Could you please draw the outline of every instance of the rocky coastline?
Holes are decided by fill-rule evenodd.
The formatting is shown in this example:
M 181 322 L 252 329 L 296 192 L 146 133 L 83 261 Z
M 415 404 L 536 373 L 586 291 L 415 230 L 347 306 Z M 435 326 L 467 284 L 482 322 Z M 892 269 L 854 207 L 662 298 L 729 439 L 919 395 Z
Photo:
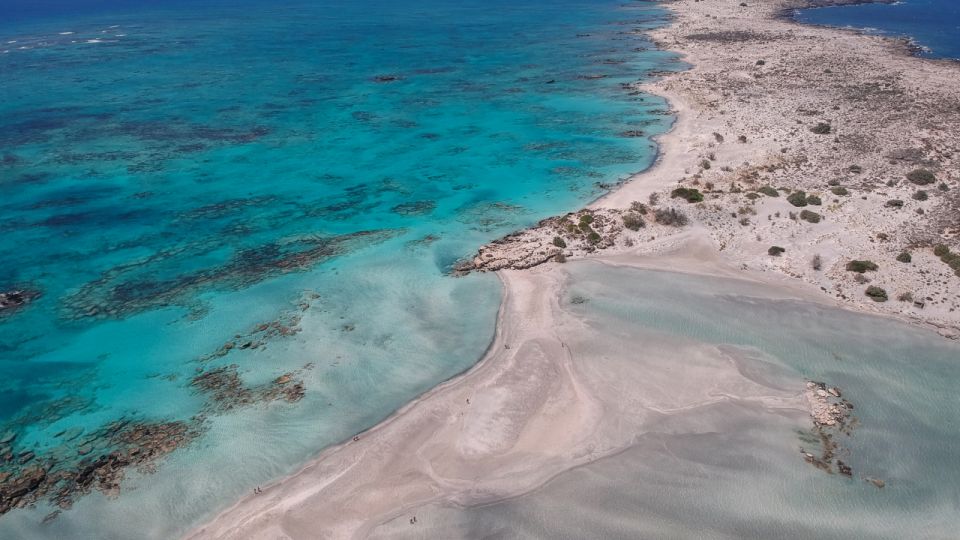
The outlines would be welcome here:
M 734 266 L 750 271 L 771 272 L 796 280 L 833 302 L 858 310 L 890 315 L 931 327 L 947 338 L 960 338 L 960 216 L 960 86 L 960 63 L 913 57 L 904 41 L 847 30 L 802 25 L 782 14 L 797 8 L 857 2 L 777 0 L 763 3 L 674 1 L 664 4 L 673 12 L 674 24 L 651 33 L 659 47 L 680 53 L 692 68 L 678 73 L 659 73 L 656 82 L 634 84 L 633 89 L 666 96 L 677 116 L 673 130 L 659 139 L 663 153 L 657 164 L 582 211 L 551 219 L 488 244 L 456 268 L 457 272 L 519 269 L 598 254 L 657 252 L 681 227 L 697 230 Z M 658 217 L 671 210 L 685 217 L 665 225 Z M 872 262 L 867 272 L 850 271 L 851 262 Z

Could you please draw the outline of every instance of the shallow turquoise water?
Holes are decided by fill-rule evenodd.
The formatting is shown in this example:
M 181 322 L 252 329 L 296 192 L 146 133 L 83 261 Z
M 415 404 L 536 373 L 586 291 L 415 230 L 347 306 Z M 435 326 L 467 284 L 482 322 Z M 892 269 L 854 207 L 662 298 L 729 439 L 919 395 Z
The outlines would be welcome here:
M 902 0 L 892 3 L 866 3 L 854 5 L 825 7 L 798 11 L 796 17 L 801 22 L 831 26 L 859 28 L 888 35 L 910 37 L 921 49 L 918 54 L 926 57 L 960 59 L 960 7 L 955 0 Z
M 109 422 L 190 422 L 203 430 L 193 443 L 170 454 L 152 475 L 129 470 L 115 500 L 94 490 L 46 525 L 40 520 L 53 509 L 44 503 L 0 516 L 0 537 L 168 538 L 263 483 L 286 473 L 329 444 L 347 439 L 439 382 L 467 369 L 481 356 L 492 335 L 500 288 L 492 276 L 446 277 L 450 265 L 498 235 L 584 204 L 616 182 L 652 163 L 656 151 L 649 139 L 622 136 L 628 129 L 660 134 L 669 125 L 665 102 L 621 87 L 651 71 L 680 66 L 632 31 L 664 23 L 664 11 L 650 3 L 591 0 L 511 2 L 274 2 L 247 0 L 155 7 L 135 2 L 102 3 L 49 16 L 22 9 L 0 24 L 0 230 L 0 288 L 39 291 L 39 299 L 0 318 L 0 434 L 15 434 L 11 451 L 36 453 L 30 463 L 6 462 L 0 470 L 16 474 L 38 463 L 50 469 L 81 466 L 112 448 L 84 439 Z M 191 384 L 197 374 L 232 365 L 244 389 L 267 388 L 284 373 L 304 382 L 305 394 L 293 404 L 274 397 L 235 403 Z M 265 331 L 259 325 L 279 320 L 284 332 Z
M 414 509 L 382 529 L 378 538 L 585 538 L 744 539 L 793 538 L 848 539 L 955 538 L 960 524 L 960 471 L 956 460 L 960 437 L 960 401 L 955 398 L 960 375 L 960 344 L 903 323 L 778 297 L 777 293 L 734 280 L 605 266 L 591 261 L 567 264 L 570 278 L 564 305 L 594 331 L 566 338 L 576 364 L 585 371 L 624 359 L 661 341 L 739 350 L 745 357 L 741 369 L 756 370 L 775 387 L 801 389 L 806 378 L 835 384 L 853 404 L 854 428 L 850 435 L 836 434 L 840 458 L 853 468 L 853 477 L 825 473 L 802 460 L 800 447 L 817 452 L 808 434 L 810 422 L 805 413 L 791 414 L 738 398 L 670 415 L 651 424 L 626 451 L 562 474 L 531 494 L 473 508 L 434 506 Z M 683 362 L 683 357 L 667 356 L 654 361 L 657 378 L 673 372 L 670 364 Z M 886 486 L 878 490 L 867 478 L 883 479 Z M 414 527 L 407 522 L 411 513 L 418 518 Z M 586 302 L 569 303 L 576 296 Z

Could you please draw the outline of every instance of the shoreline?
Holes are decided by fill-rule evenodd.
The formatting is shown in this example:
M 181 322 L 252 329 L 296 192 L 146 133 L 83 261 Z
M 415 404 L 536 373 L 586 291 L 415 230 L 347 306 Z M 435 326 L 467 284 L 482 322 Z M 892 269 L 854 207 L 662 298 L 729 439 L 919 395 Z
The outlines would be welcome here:
M 360 538 L 380 524 L 403 515 L 406 510 L 432 502 L 469 505 L 524 495 L 557 475 L 628 448 L 620 441 L 598 437 L 596 425 L 606 420 L 601 400 L 582 387 L 587 383 L 575 374 L 565 344 L 552 330 L 559 312 L 555 301 L 562 293 L 562 266 L 547 260 L 529 267 L 495 267 L 504 287 L 494 338 L 480 361 L 468 370 L 426 392 L 356 438 L 323 450 L 300 470 L 264 488 L 261 495 L 248 496 L 186 535 L 186 539 L 229 538 L 322 537 L 314 524 L 323 524 L 323 538 Z M 652 221 L 642 233 L 654 232 L 655 238 L 628 247 L 619 243 L 624 228 L 611 232 L 617 236 L 607 249 L 572 253 L 571 258 L 587 258 L 605 264 L 657 267 L 670 266 L 669 270 L 746 279 L 790 298 L 901 320 L 955 338 L 959 317 L 954 310 L 937 314 L 953 326 L 939 327 L 937 317 L 877 309 L 869 304 L 842 301 L 791 274 L 792 269 L 762 264 L 748 249 L 718 241 L 718 234 L 697 214 L 693 228 L 675 230 Z M 675 120 L 670 130 L 655 138 L 659 152 L 655 163 L 578 212 L 622 212 L 621 208 L 678 184 L 677 177 L 689 177 L 692 164 L 701 156 L 689 157 L 707 148 L 702 139 L 704 110 L 664 83 L 698 70 L 696 59 L 681 49 L 682 59 L 693 68 L 639 87 L 666 99 Z M 539 407 L 514 410 L 499 401 L 478 407 L 484 388 L 509 401 L 540 395 Z M 893 38 L 831 27 L 811 27 L 821 32 L 856 33 L 857 39 L 882 41 L 892 55 L 904 46 Z M 670 27 L 652 32 L 658 47 L 671 49 L 661 38 L 685 22 L 675 11 Z M 465 447 L 459 430 L 493 429 L 469 440 L 489 447 Z M 521 425 L 520 434 L 503 434 L 498 413 Z M 779 395 L 781 405 L 806 415 L 801 403 Z M 515 363 L 520 351 L 510 347 L 518 340 L 534 349 L 524 349 L 524 365 Z M 521 383 L 527 369 L 539 370 L 533 387 Z M 567 400 L 564 404 L 544 396 L 559 389 Z M 907 55 L 911 62 L 954 62 Z M 695 4 L 687 0 L 666 3 L 668 9 Z M 939 261 L 923 260 L 924 268 L 935 268 Z M 583 442 L 601 442 L 600 450 Z M 570 409 L 576 412 L 574 422 L 568 419 Z M 539 453 L 532 463 L 528 452 Z M 951 168 L 949 181 L 958 180 Z M 793 19 L 789 24 L 808 28 Z

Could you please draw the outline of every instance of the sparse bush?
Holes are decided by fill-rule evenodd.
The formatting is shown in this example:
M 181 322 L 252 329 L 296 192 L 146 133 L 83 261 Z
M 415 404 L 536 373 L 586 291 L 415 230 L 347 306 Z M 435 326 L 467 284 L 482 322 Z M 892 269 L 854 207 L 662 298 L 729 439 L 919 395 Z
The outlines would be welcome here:
M 812 205 L 818 206 L 822 205 L 822 201 L 820 197 L 816 195 L 808 195 L 806 199 L 807 204 Z
M 640 215 L 636 213 L 631 212 L 623 215 L 623 221 L 624 227 L 628 229 L 633 231 L 637 231 L 645 226 L 646 224 L 644 220 Z
M 831 192 L 835 195 L 840 196 L 844 196 L 849 195 L 849 191 L 844 187 L 833 187 L 832 189 L 831 187 Z
M 682 187 L 674 189 L 671 193 L 671 198 L 682 198 L 689 203 L 697 203 L 703 201 L 704 198 L 702 193 L 698 190 L 694 188 L 689 188 Z
M 946 245 L 942 244 L 937 244 L 934 248 L 934 255 L 939 257 L 943 257 L 945 255 L 950 253 L 950 249 Z
M 942 182 L 938 185 L 938 189 L 945 192 L 949 190 L 949 186 L 944 182 Z
M 713 135 L 715 139 L 718 143 L 722 143 L 724 142 L 724 138 L 720 133 L 714 132 Z
M 822 218 L 821 214 L 804 209 L 800 213 L 800 219 L 804 220 L 811 223 L 819 223 Z
M 846 270 L 859 273 L 863 273 L 867 271 L 874 271 L 878 270 L 878 265 L 872 261 L 866 260 L 853 260 L 848 262 L 846 266 Z
M 554 260 L 558 263 L 565 263 L 567 260 L 566 256 L 561 252 L 559 252 L 554 256 Z
M 936 178 L 933 172 L 927 169 L 915 169 L 907 174 L 906 178 L 911 182 L 918 185 L 925 185 L 935 183 Z
M 875 302 L 886 302 L 888 299 L 887 292 L 883 289 L 879 287 L 875 286 L 870 286 L 866 288 L 865 294 Z
M 828 187 L 829 186 L 839 186 L 841 182 L 839 179 L 832 179 L 827 182 Z
M 559 237 L 560 236 L 555 236 L 552 241 L 553 245 L 559 248 L 565 248 L 568 246 L 567 245 L 563 238 Z
M 923 190 L 919 190 L 913 194 L 912 197 L 915 200 L 920 201 L 924 201 L 928 200 L 929 197 L 927 192 Z
M 787 201 L 794 206 L 798 207 L 802 207 L 807 205 L 807 197 L 805 191 L 797 191 L 787 196 Z
M 904 204 L 905 203 L 901 200 L 897 199 L 890 199 L 892 200 L 888 200 L 885 204 L 886 207 L 895 208 L 902 208 Z
M 763 186 L 759 188 L 758 187 L 757 191 L 769 197 L 779 197 L 781 193 L 774 188 L 770 186 Z
M 744 196 L 750 200 L 755 200 L 760 198 L 760 194 L 753 192 L 749 192 Z
M 811 263 L 812 267 L 815 271 L 817 271 L 821 270 L 822 266 L 822 260 L 821 255 L 817 254 L 815 254 L 812 259 Z
M 659 202 L 660 198 L 660 194 L 655 192 L 649 195 L 648 200 L 650 206 L 657 206 Z
M 701 163 L 701 168 L 707 170 L 711 169 L 711 165 L 712 166 L 710 161 L 705 159 Z
M 815 134 L 823 135 L 830 134 L 832 130 L 830 124 L 821 122 L 809 129 Z
M 910 253 L 905 251 L 899 254 L 896 258 L 897 261 L 903 263 L 911 263 L 912 261 L 912 257 Z
M 656 210 L 654 215 L 657 223 L 669 226 L 681 227 L 686 225 L 688 222 L 687 216 L 681 211 L 671 208 L 662 208 Z
M 859 174 L 863 172 L 863 168 L 860 166 L 855 164 L 848 167 L 848 171 L 851 173 L 855 174 Z
M 747 138 L 745 135 L 741 135 L 738 137 L 738 141 L 741 143 L 745 143 L 747 142 Z
M 897 299 L 902 302 L 911 302 L 913 301 L 913 297 L 912 292 L 908 291 L 900 294 Z
M 768 254 L 772 256 L 778 257 L 783 253 L 786 251 L 785 248 L 778 246 L 771 246 L 768 250 Z
M 632 201 L 630 208 L 631 211 L 638 213 L 642 215 L 646 215 L 648 211 L 648 206 L 638 201 Z

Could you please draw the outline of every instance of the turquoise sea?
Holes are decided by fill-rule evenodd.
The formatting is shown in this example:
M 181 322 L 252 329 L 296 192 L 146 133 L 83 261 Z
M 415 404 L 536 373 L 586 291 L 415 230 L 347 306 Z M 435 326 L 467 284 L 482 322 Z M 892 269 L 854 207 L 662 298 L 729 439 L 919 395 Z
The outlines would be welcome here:
M 670 127 L 665 102 L 624 87 L 656 70 L 681 68 L 675 57 L 656 50 L 636 31 L 665 23 L 666 11 L 650 2 L 601 0 L 502 1 L 262 0 L 172 2 L 7 0 L 0 5 L 0 292 L 19 291 L 24 303 L 0 314 L 0 538 L 172 538 L 264 483 L 292 471 L 323 448 L 356 435 L 432 386 L 467 369 L 481 357 L 492 336 L 501 292 L 495 276 L 448 277 L 450 266 L 488 240 L 553 214 L 580 206 L 654 161 L 656 150 L 649 137 Z
M 834 6 L 797 11 L 796 19 L 804 23 L 864 29 L 885 35 L 910 38 L 919 48 L 918 54 L 926 57 L 955 59 L 960 60 L 960 4 L 954 0 L 901 0 L 894 2 L 863 3 L 843 6 Z

